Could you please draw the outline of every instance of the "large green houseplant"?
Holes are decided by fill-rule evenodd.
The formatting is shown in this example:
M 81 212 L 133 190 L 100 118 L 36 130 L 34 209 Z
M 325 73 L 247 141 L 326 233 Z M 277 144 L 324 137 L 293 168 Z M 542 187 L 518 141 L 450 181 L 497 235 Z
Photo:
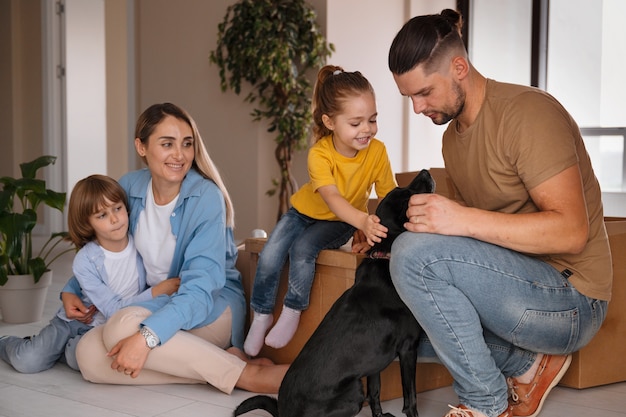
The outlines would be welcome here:
M 289 208 L 289 198 L 298 187 L 291 171 L 291 161 L 295 150 L 306 148 L 312 122 L 311 107 L 311 85 L 308 70 L 319 69 L 334 50 L 334 46 L 327 43 L 316 21 L 316 14 L 312 7 L 303 0 L 242 0 L 228 7 L 224 20 L 218 26 L 218 38 L 217 47 L 210 55 L 210 61 L 218 65 L 222 91 L 232 89 L 236 94 L 240 94 L 242 81 L 249 83 L 253 88 L 244 100 L 256 106 L 252 113 L 254 121 L 266 120 L 269 124 L 268 131 L 277 133 L 275 155 L 280 168 L 280 181 L 274 180 L 275 188 L 267 192 L 270 196 L 279 191 L 278 218 Z
M 20 164 L 22 178 L 2 177 L 0 183 L 3 187 L 0 193 L 0 286 L 6 285 L 9 275 L 32 275 L 36 284 L 53 261 L 73 248 L 68 248 L 58 253 L 54 252 L 55 247 L 67 236 L 67 232 L 53 233 L 38 254 L 33 257 L 33 240 L 32 233 L 37 221 L 37 209 L 42 204 L 63 212 L 67 193 L 53 191 L 46 188 L 45 180 L 37 179 L 36 175 L 39 169 L 55 163 L 57 157 L 51 156 L 42 156 L 32 161 Z

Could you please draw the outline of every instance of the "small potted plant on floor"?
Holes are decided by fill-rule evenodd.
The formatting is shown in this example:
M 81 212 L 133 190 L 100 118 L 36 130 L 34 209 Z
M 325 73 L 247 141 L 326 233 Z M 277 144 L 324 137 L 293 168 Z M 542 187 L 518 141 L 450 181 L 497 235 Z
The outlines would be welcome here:
M 37 223 L 37 210 L 41 204 L 63 212 L 67 193 L 47 190 L 45 181 L 35 177 L 39 169 L 52 164 L 57 160 L 55 156 L 42 156 L 32 161 L 20 164 L 22 178 L 2 177 L 0 183 L 4 187 L 0 191 L 0 306 L 3 321 L 13 323 L 23 323 L 41 320 L 47 289 L 50 284 L 52 275 L 49 266 L 56 259 L 67 252 L 75 250 L 71 246 L 60 251 L 54 249 L 67 236 L 67 232 L 53 233 L 36 256 L 33 255 L 33 230 Z M 25 296 L 27 300 L 20 300 L 20 296 Z

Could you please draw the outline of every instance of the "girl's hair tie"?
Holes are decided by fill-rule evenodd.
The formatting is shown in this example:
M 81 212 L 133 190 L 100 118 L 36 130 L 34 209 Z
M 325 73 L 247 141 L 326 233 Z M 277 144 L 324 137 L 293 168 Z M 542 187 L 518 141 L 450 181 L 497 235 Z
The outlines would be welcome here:
M 342 70 L 335 70 L 333 73 L 333 75 L 337 75 L 343 72 Z

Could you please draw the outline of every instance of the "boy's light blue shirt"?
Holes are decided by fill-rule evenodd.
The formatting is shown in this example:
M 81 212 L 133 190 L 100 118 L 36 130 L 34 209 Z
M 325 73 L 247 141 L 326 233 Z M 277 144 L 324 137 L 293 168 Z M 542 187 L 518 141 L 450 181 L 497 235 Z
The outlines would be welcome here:
M 136 295 L 125 299 L 114 293 L 109 286 L 109 278 L 104 264 L 105 255 L 102 249 L 96 242 L 92 241 L 83 246 L 77 253 L 73 262 L 73 271 L 80 271 L 81 280 L 79 284 L 82 288 L 82 300 L 85 305 L 96 305 L 101 314 L 95 316 L 91 326 L 96 326 L 102 324 L 118 310 L 131 304 L 152 299 L 152 293 L 146 282 L 146 273 L 141 256 L 135 250 L 138 276 L 132 278 L 137 280 L 137 288 Z M 66 321 L 70 321 L 65 314 L 65 310 L 61 307 L 57 313 L 58 317 Z M 133 245 L 132 236 L 129 244 Z

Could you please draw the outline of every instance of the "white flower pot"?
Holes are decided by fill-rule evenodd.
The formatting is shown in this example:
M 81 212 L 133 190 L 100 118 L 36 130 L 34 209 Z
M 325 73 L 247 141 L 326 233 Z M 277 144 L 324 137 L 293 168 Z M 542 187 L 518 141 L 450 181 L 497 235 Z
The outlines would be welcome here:
M 18 324 L 34 322 L 41 320 L 43 313 L 47 292 L 52 280 L 52 270 L 44 273 L 39 282 L 35 284 L 32 275 L 26 275 L 8 276 L 8 282 L 4 285 L 0 287 L 0 310 L 2 314 L 2 320 L 6 323 Z

